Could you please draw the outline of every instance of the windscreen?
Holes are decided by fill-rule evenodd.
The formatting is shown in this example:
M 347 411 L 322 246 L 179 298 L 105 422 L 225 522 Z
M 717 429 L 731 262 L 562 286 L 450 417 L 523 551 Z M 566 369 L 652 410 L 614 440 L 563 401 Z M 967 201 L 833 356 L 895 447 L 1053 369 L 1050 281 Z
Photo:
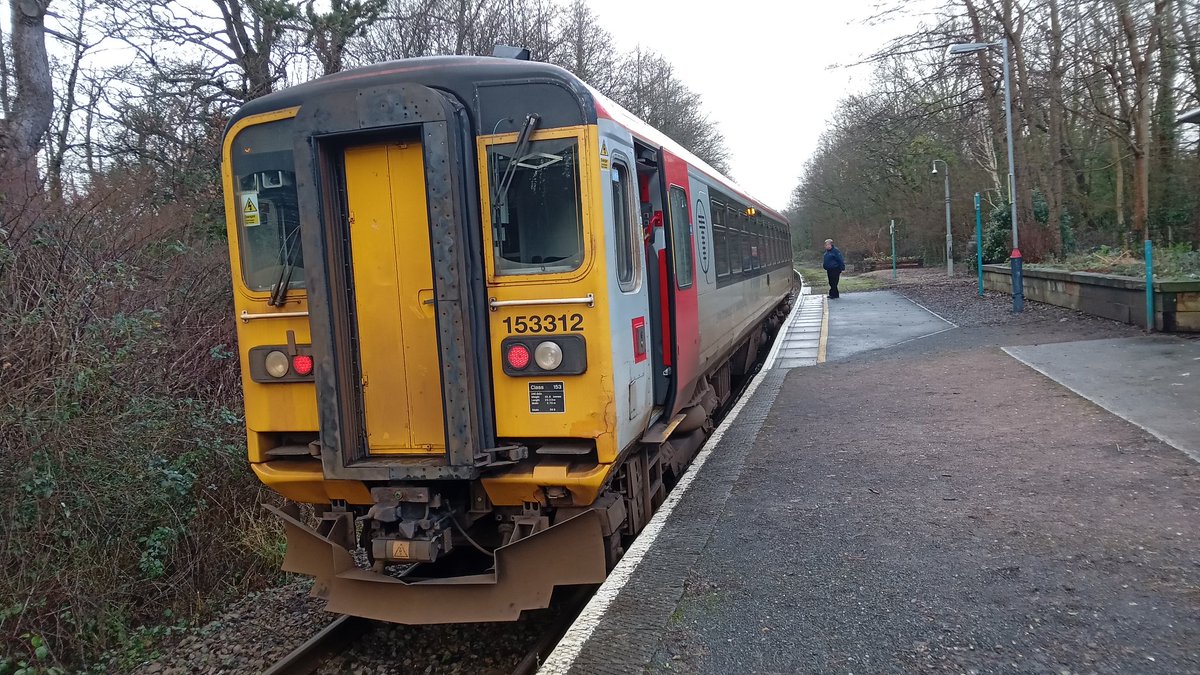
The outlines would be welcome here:
M 495 271 L 500 275 L 572 272 L 582 264 L 584 254 L 577 138 L 531 141 L 517 158 L 513 156 L 517 149 L 516 143 L 491 145 L 488 149 L 489 184 L 492 192 L 492 215 Z
M 266 291 L 283 282 L 290 288 L 304 288 L 304 265 L 300 239 L 300 227 L 290 119 L 247 127 L 238 134 L 231 147 L 235 194 L 235 204 L 243 278 L 247 286 L 253 291 Z

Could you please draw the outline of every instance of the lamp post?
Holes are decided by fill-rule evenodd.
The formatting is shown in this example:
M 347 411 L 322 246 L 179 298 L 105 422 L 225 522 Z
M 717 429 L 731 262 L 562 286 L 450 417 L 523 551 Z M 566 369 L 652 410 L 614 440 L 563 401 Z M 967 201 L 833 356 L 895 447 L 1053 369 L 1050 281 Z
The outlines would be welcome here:
M 951 209 L 950 184 L 948 164 L 944 160 L 936 159 L 932 163 L 932 173 L 935 177 L 938 173 L 936 163 L 941 162 L 945 168 L 944 186 L 946 221 L 946 251 L 947 277 L 953 277 L 953 264 L 952 249 L 953 251 L 951 224 Z
M 999 42 L 989 43 L 974 43 L 952 44 L 947 47 L 946 56 L 952 56 L 973 53 L 996 47 L 1002 48 L 1005 98 L 1005 110 L 1007 126 L 1008 177 L 1011 214 L 1013 249 L 1010 259 L 1012 278 L 1013 312 L 1023 311 L 1023 297 L 1022 258 L 1019 249 L 1017 210 L 1015 192 L 1015 170 L 1013 129 L 1009 48 L 1008 38 L 1002 38 Z
M 896 253 L 895 238 L 895 220 L 891 219 L 889 230 L 890 230 L 892 257 L 892 269 L 893 273 L 892 277 L 894 281 L 897 277 Z
M 979 297 L 984 297 L 983 273 L 982 266 L 983 262 L 982 243 L 981 202 L 981 198 L 980 193 L 976 192 L 974 196 L 975 217 L 976 225 L 975 231 L 976 247 L 976 255 L 978 282 L 978 293 Z

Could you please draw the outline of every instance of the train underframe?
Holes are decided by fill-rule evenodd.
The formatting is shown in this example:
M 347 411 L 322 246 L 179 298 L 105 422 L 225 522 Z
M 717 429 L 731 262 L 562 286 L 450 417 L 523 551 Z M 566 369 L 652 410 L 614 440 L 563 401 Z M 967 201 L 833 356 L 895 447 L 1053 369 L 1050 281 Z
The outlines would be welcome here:
M 785 301 L 765 318 L 720 364 L 702 377 L 691 402 L 668 423 L 654 424 L 639 442 L 623 453 L 592 504 L 574 505 L 569 494 L 546 489 L 544 500 L 517 507 L 492 506 L 479 481 L 435 481 L 393 484 L 370 489 L 374 504 L 368 508 L 335 502 L 319 509 L 314 527 L 296 504 L 269 509 L 283 520 L 288 540 L 283 570 L 315 577 L 312 594 L 326 599 L 328 611 L 405 624 L 418 624 L 517 620 L 523 611 L 547 607 L 556 586 L 600 584 L 622 556 L 627 545 L 644 528 L 758 365 L 791 304 Z

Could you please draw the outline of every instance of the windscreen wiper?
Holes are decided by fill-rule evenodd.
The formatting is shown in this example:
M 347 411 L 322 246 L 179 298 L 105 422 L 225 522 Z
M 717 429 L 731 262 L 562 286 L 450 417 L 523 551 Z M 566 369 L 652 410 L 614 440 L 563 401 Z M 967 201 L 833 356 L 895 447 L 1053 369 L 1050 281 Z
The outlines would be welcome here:
M 285 305 L 293 266 L 290 260 L 285 262 L 280 274 L 279 278 L 273 287 L 268 304 L 277 307 L 281 307 Z
M 496 186 L 496 191 L 493 200 L 493 206 L 496 212 L 499 212 L 501 206 L 507 198 L 507 194 L 515 177 L 518 162 L 528 148 L 531 136 L 540 120 L 540 115 L 531 112 L 527 117 L 519 133 L 515 149 L 505 172 Z
M 268 301 L 269 306 L 281 307 L 285 304 L 290 284 L 292 273 L 294 266 L 292 250 L 289 240 L 299 231 L 297 227 L 292 234 L 285 238 L 284 249 L 284 257 L 283 266 L 276 282 L 271 288 L 271 295 Z

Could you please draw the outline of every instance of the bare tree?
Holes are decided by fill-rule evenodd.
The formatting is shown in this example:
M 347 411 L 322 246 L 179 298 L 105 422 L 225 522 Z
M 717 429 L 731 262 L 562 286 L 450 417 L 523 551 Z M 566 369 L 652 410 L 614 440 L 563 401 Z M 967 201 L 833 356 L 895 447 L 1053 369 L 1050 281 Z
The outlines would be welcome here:
M 41 182 L 37 162 L 42 139 L 49 127 L 54 106 L 52 83 L 46 46 L 45 19 L 49 0 L 13 0 L 9 3 L 11 10 L 11 34 L 16 95 L 9 114 L 0 124 L 0 189 L 3 193 L 4 222 L 8 223 L 23 214 L 27 214 L 30 201 L 39 191 Z
M 1154 0 L 1151 16 L 1146 17 L 1147 26 L 1141 31 L 1127 0 L 1116 0 L 1118 15 L 1132 76 L 1132 90 L 1129 97 L 1129 107 L 1133 123 L 1133 131 L 1131 147 L 1133 158 L 1134 184 L 1133 207 L 1133 228 L 1142 233 L 1144 239 L 1150 239 L 1149 222 L 1149 154 L 1151 141 L 1150 120 L 1152 108 L 1151 89 L 1151 74 L 1156 52 L 1159 47 L 1162 35 L 1162 23 L 1170 0 Z
M 195 76 L 198 81 L 218 88 L 228 97 L 237 101 L 248 101 L 271 92 L 286 79 L 289 59 L 295 55 L 280 49 L 288 32 L 302 32 L 300 5 L 288 0 L 202 0 L 192 3 L 182 3 L 175 0 L 137 0 L 130 6 L 120 4 L 119 0 L 109 0 L 118 16 L 110 22 L 127 42 L 140 52 L 145 62 L 162 75 L 174 70 L 184 61 L 198 67 Z
M 318 13 L 314 8 L 315 0 L 308 0 L 305 5 L 306 33 L 307 44 L 313 49 L 325 75 L 341 71 L 349 41 L 354 36 L 361 35 L 363 31 L 378 20 L 386 6 L 386 0 L 331 0 L 330 12 Z
M 91 107 L 91 99 L 80 102 L 80 95 L 88 93 L 80 91 L 80 78 L 86 56 L 96 43 L 87 35 L 88 5 L 85 0 L 73 0 L 71 8 L 73 15 L 70 19 L 69 34 L 59 34 L 71 47 L 61 78 L 61 84 L 56 91 L 59 102 L 58 118 L 48 150 L 47 173 L 49 192 L 52 199 L 61 200 L 63 193 L 63 176 L 65 159 L 72 146 L 73 119 L 81 104 L 85 110 Z
M 673 66 L 659 54 L 638 47 L 634 52 L 626 56 L 614 77 L 612 85 L 606 93 L 637 116 L 658 129 L 719 170 L 728 171 L 729 153 L 723 136 L 712 121 L 704 114 L 701 96 L 689 88 L 675 75 Z
M 602 26 L 585 0 L 573 0 L 560 17 L 561 48 L 551 60 L 569 70 L 591 85 L 603 90 L 610 87 L 612 74 L 610 46 L 612 42 L 611 36 Z

